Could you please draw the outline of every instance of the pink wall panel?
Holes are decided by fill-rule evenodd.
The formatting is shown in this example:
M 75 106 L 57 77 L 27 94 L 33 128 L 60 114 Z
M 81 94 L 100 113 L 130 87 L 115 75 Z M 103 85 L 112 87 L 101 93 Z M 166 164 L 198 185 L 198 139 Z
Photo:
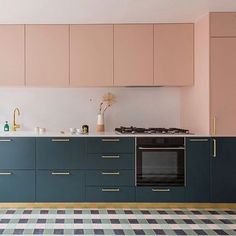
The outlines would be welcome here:
M 25 84 L 24 77 L 24 25 L 0 25 L 0 86 L 22 86 Z
M 195 39 L 194 37 L 195 45 L 194 53 L 195 63 L 195 78 L 193 87 L 181 88 L 181 126 L 188 129 L 197 134 L 209 134 L 210 130 L 210 126 L 209 122 L 210 118 L 210 108 L 209 101 L 210 97 L 209 90 L 209 52 L 209 16 L 207 15 L 198 20 L 195 25 Z
M 114 25 L 114 85 L 121 86 L 129 86 L 153 85 L 153 25 L 149 24 L 133 24 L 128 25 Z
M 69 25 L 27 25 L 26 28 L 26 86 L 43 86 L 64 87 L 69 85 Z
M 236 12 L 232 13 L 226 12 L 221 12 L 219 13 L 210 13 L 210 23 L 211 27 L 210 28 L 210 32 L 211 36 L 216 37 L 232 36 L 236 36 Z
M 193 43 L 193 24 L 155 24 L 154 27 L 154 81 L 155 85 L 168 86 L 186 86 L 193 85 Z
M 85 86 L 113 86 L 113 25 L 71 25 L 70 28 L 70 83 L 70 87 Z

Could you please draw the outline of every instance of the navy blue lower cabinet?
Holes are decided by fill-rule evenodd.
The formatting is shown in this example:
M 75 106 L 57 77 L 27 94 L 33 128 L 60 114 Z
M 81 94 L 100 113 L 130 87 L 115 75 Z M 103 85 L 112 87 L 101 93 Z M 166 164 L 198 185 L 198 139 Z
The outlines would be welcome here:
M 185 200 L 185 187 L 140 187 L 136 187 L 136 201 L 139 202 L 184 202 Z
M 96 153 L 98 154 L 87 154 L 86 158 L 85 159 L 85 163 L 86 169 L 93 169 L 97 170 L 98 169 L 134 169 L 135 165 L 135 154 L 124 154 L 120 153 L 104 154 Z
M 35 201 L 35 171 L 33 170 L 0 170 L 0 202 L 31 202 Z
M 135 138 L 120 137 L 116 136 L 117 137 L 99 137 L 97 138 L 93 137 L 87 138 L 87 153 L 134 153 L 135 151 Z
M 36 201 L 41 202 L 75 202 L 84 200 L 84 175 L 81 171 L 75 170 L 38 170 L 36 173 Z
M 205 137 L 198 137 L 196 138 L 187 138 L 186 141 L 186 202 L 210 202 L 210 156 L 211 138 Z
M 112 186 L 110 185 L 117 186 L 134 186 L 134 170 L 120 170 L 114 169 L 116 170 L 92 170 L 86 171 L 86 185 L 89 186 Z
M 41 137 L 36 139 L 36 161 L 37 169 L 83 169 L 83 159 L 86 154 L 85 151 L 86 150 L 85 145 L 85 138 L 74 138 L 68 137 L 70 138 L 64 137 L 66 138 L 55 137 L 47 138 Z
M 1 137 L 0 140 L 0 168 L 3 169 L 35 169 L 35 138 L 30 138 L 20 137 L 16 138 L 10 137 Z
M 134 202 L 135 200 L 135 189 L 134 187 L 114 186 L 100 186 L 98 187 L 86 187 L 86 201 L 89 202 Z
M 221 137 L 217 138 L 212 138 L 212 144 L 211 167 L 211 201 L 218 203 L 236 203 L 236 145 L 236 138 L 232 137 Z

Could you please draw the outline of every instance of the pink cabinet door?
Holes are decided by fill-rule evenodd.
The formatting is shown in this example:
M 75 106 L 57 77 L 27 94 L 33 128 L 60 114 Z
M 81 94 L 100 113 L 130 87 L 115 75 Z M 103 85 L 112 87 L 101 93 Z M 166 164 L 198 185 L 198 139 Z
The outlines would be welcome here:
M 236 38 L 211 38 L 211 50 L 210 73 L 211 76 L 210 81 L 210 104 L 211 126 L 212 134 L 223 135 L 236 135 L 236 105 L 235 101 L 236 87 Z M 215 120 L 215 133 L 214 130 L 214 118 Z
M 114 86 L 132 86 L 153 85 L 153 25 L 149 24 L 136 24 L 132 25 L 114 25 Z
M 232 13 L 234 12 L 228 13 L 230 12 L 220 12 L 218 13 L 210 13 L 210 35 L 213 37 L 232 37 L 236 36 L 236 12 Z
M 193 85 L 193 70 L 194 66 L 193 61 L 193 50 L 194 46 L 193 39 L 193 24 L 155 24 L 154 27 L 154 84 L 160 86 L 186 86 Z
M 27 25 L 26 28 L 26 86 L 42 86 L 65 87 L 69 85 L 69 25 Z
M 70 28 L 70 87 L 89 86 L 113 86 L 113 25 L 71 25 Z
M 22 86 L 25 84 L 24 73 L 24 25 L 0 25 L 0 86 Z

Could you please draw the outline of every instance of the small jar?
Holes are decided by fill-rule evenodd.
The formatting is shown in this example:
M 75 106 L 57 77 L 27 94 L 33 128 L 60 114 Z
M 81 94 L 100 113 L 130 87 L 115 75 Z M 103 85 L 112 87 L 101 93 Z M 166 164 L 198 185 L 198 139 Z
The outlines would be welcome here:
M 86 134 L 89 132 L 89 126 L 87 125 L 83 125 L 82 127 L 82 131 L 85 135 Z

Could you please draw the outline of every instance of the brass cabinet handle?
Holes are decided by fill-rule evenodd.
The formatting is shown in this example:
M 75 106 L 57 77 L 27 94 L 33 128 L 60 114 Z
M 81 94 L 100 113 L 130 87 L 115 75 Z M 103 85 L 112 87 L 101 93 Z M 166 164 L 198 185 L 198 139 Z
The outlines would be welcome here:
M 102 175 L 120 175 L 120 172 L 102 172 Z
M 11 175 L 13 173 L 9 172 L 0 172 L 0 175 Z
M 158 148 L 154 147 L 153 148 L 151 147 L 140 147 L 137 149 L 142 150 L 183 150 L 186 148 L 182 147 L 167 147 L 169 148 L 162 147 L 164 148 L 160 147 L 156 147 Z
M 50 174 L 55 175 L 65 175 L 63 176 L 67 175 L 66 176 L 70 175 L 70 172 L 53 172 Z
M 213 157 L 215 158 L 217 155 L 217 143 L 216 139 L 213 139 Z
M 117 159 L 121 157 L 118 155 L 103 155 L 102 158 L 109 159 Z
M 118 192 L 121 190 L 118 188 L 104 188 L 103 187 L 102 192 Z
M 53 139 L 50 141 L 55 142 L 69 142 L 71 140 L 69 139 Z
M 13 140 L 9 139 L 0 139 L 0 142 L 11 142 Z
M 120 140 L 121 139 L 115 138 L 106 139 L 108 138 L 104 139 L 101 140 L 104 142 L 119 142 Z
M 195 139 L 189 139 L 189 141 L 194 142 L 207 142 L 208 141 L 207 137 L 206 139 L 201 139 L 195 138 L 197 139 L 193 138 Z
M 152 191 L 155 192 L 170 192 L 170 189 L 159 189 L 153 188 Z

